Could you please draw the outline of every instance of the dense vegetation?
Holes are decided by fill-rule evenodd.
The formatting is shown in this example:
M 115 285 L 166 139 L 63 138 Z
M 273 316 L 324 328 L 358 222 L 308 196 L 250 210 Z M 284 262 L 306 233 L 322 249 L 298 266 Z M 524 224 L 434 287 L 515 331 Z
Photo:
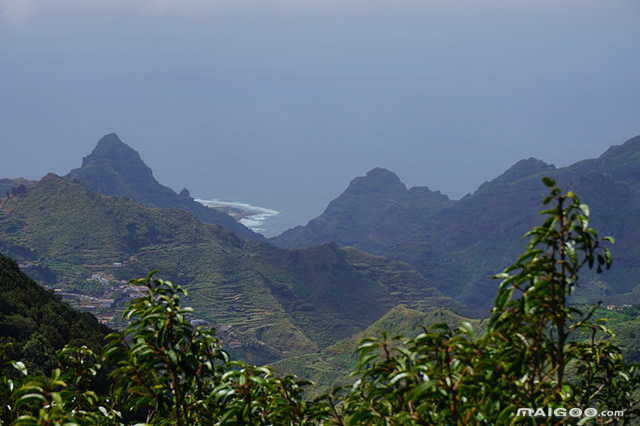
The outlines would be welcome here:
M 332 244 L 297 250 L 283 250 L 266 243 L 242 240 L 220 226 L 203 223 L 192 213 L 176 209 L 158 209 L 146 207 L 132 200 L 98 194 L 84 186 L 50 174 L 42 178 L 29 192 L 10 199 L 0 209 L 0 251 L 29 266 L 24 271 L 41 282 L 69 292 L 97 294 L 101 289 L 108 289 L 133 276 L 143 276 L 153 269 L 160 269 L 159 278 L 181 283 L 189 292 L 186 302 L 196 310 L 198 319 L 217 326 L 220 331 L 229 328 L 234 337 L 225 340 L 240 342 L 228 348 L 235 357 L 257 364 L 266 364 L 290 357 L 317 352 L 366 328 L 399 303 L 427 312 L 437 309 L 449 308 L 464 312 L 461 305 L 435 289 L 407 264 L 367 254 L 355 249 L 342 249 Z M 95 281 L 86 281 L 94 274 L 101 274 L 113 284 L 103 286 Z M 124 301 L 114 297 L 119 314 L 124 310 Z M 115 262 L 122 262 L 122 267 L 114 268 Z
M 14 261 L 0 255 L 0 347 L 4 347 L 5 354 L 13 359 L 20 359 L 33 372 L 48 373 L 57 366 L 56 353 L 67 344 L 78 346 L 85 345 L 95 350 L 102 348 L 104 338 L 110 331 L 107 327 L 100 325 L 93 315 L 76 311 L 59 299 L 59 297 L 46 290 L 22 273 Z
M 4 196 L 8 198 L 18 193 L 22 192 L 36 183 L 35 181 L 31 181 L 23 178 L 17 178 L 13 179 L 5 178 L 0 178 L 0 197 Z
M 291 376 L 277 377 L 267 369 L 230 361 L 211 330 L 193 327 L 188 320 L 193 311 L 180 305 L 184 290 L 168 282 L 149 277 L 132 283 L 149 287 L 148 295 L 131 302 L 123 317 L 129 322 L 126 330 L 111 335 L 102 355 L 85 348 L 67 348 L 59 354 L 61 369 L 54 371 L 51 378 L 30 378 L 21 362 L 4 363 L 2 369 L 15 369 L 14 375 L 3 374 L 0 387 L 2 421 L 23 424 L 75 423 L 80 424 L 112 424 L 141 421 L 156 424 L 504 424 L 516 422 L 517 408 L 543 409 L 543 415 L 526 422 L 581 424 L 604 410 L 624 410 L 624 414 L 596 419 L 602 423 L 630 424 L 638 419 L 638 365 L 625 363 L 607 328 L 593 317 L 596 307 L 583 312 L 568 304 L 583 268 L 608 269 L 612 258 L 605 244 L 610 238 L 599 238 L 589 223 L 589 209 L 572 193 L 563 194 L 548 177 L 544 182 L 550 189 L 544 223 L 530 231 L 528 249 L 503 273 L 493 312 L 481 337 L 475 335 L 471 324 L 465 323 L 453 331 L 446 323 L 433 326 L 414 338 L 401 343 L 399 338 L 365 338 L 358 347 L 359 360 L 353 385 L 310 400 L 302 396 L 308 384 Z M 93 380 L 104 361 L 116 365 L 111 377 L 114 382 L 109 395 L 94 391 Z M 546 418 L 547 409 L 556 410 L 554 419 Z

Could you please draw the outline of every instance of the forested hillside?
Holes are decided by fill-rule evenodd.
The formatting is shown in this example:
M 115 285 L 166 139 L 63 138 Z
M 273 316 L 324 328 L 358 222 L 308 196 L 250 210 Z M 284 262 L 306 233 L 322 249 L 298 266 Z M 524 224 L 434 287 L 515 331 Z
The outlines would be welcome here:
M 196 319 L 225 331 L 225 343 L 232 343 L 231 351 L 243 359 L 260 364 L 317 351 L 366 328 L 399 303 L 425 311 L 446 308 L 469 314 L 461 304 L 442 294 L 405 263 L 367 254 L 354 249 L 342 249 L 332 244 L 297 250 L 283 250 L 266 243 L 242 240 L 222 227 L 201 222 L 193 213 L 175 209 L 152 209 L 127 198 L 103 196 L 83 186 L 51 174 L 46 176 L 31 190 L 7 201 L 0 210 L 0 251 L 17 259 L 31 276 L 68 294 L 90 293 L 114 305 L 110 310 L 115 322 L 131 294 L 121 289 L 121 282 L 158 268 L 160 277 L 182 283 L 191 292 L 186 302 L 198 310 Z
M 0 421 L 12 424 L 175 424 L 320 424 L 345 425 L 392 424 L 512 424 L 523 421 L 528 423 L 581 424 L 592 421 L 620 424 L 635 424 L 640 414 L 637 395 L 640 384 L 638 365 L 625 362 L 610 330 L 598 316 L 597 306 L 580 309 L 571 305 L 567 297 L 578 289 L 578 279 L 587 268 L 602 272 L 611 268 L 610 237 L 601 237 L 589 224 L 589 210 L 573 192 L 563 193 L 549 177 L 543 181 L 550 190 L 544 222 L 530 231 L 527 248 L 513 264 L 495 277 L 501 281 L 489 321 L 471 323 L 441 312 L 431 314 L 442 322 L 427 327 L 433 318 L 399 305 L 366 332 L 401 331 L 419 326 L 423 330 L 413 338 L 391 337 L 385 332 L 379 337 L 364 337 L 358 345 L 355 366 L 337 345 L 320 354 L 276 366 L 287 369 L 301 368 L 296 361 L 309 365 L 321 382 L 329 383 L 337 371 L 352 364 L 354 382 L 342 380 L 327 393 L 313 397 L 312 384 L 292 376 L 279 376 L 269 369 L 231 360 L 210 328 L 194 327 L 190 320 L 195 311 L 182 305 L 186 293 L 181 287 L 152 276 L 131 283 L 145 289 L 145 296 L 130 301 L 123 316 L 128 325 L 120 332 L 111 334 L 103 351 L 97 353 L 86 347 L 67 347 L 59 353 L 61 368 L 53 371 L 50 378 L 34 376 L 21 362 L 8 361 L 4 348 L 0 347 Z M 106 362 L 114 366 L 108 391 L 96 380 Z
M 104 344 L 104 338 L 110 331 L 107 327 L 100 324 L 92 314 L 74 310 L 50 291 L 46 290 L 20 271 L 16 262 L 0 254 L 0 346 L 9 358 L 23 361 L 31 372 L 50 373 L 57 365 L 56 354 L 67 344 L 77 346 L 85 345 L 99 351 Z

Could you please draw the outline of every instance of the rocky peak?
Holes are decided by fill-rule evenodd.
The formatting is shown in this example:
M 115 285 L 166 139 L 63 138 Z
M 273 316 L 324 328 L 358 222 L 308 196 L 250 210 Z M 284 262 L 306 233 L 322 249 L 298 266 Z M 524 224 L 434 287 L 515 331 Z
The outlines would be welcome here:
M 407 189 L 396 174 L 384 168 L 377 167 L 371 170 L 363 177 L 358 177 L 352 180 L 345 193 L 368 193 L 394 195 L 400 196 L 407 192 Z
M 111 174 L 115 173 L 130 178 L 142 179 L 146 180 L 153 179 L 153 175 L 151 170 L 140 157 L 139 153 L 130 147 L 125 143 L 113 132 L 102 137 L 91 153 L 82 159 L 82 168 L 96 166 L 104 169 L 102 173 L 107 170 L 111 170 Z M 76 177 L 77 173 L 83 169 L 77 169 L 71 172 L 71 177 Z
M 555 166 L 548 164 L 541 160 L 531 157 L 532 158 L 520 160 L 512 166 L 501 176 L 512 181 L 518 180 L 522 178 L 538 174 L 546 171 L 555 170 Z
M 508 169 L 501 175 L 491 181 L 483 183 L 478 189 L 475 194 L 480 194 L 497 193 L 501 191 L 506 187 L 519 180 L 542 173 L 547 173 L 557 169 L 554 165 L 545 163 L 544 161 L 531 157 L 531 158 L 520 160 Z
M 243 238 L 260 239 L 264 237 L 249 230 L 230 216 L 224 213 L 204 206 L 194 201 L 186 188 L 179 195 L 169 188 L 160 184 L 153 176 L 152 170 L 147 166 L 136 151 L 123 142 L 114 132 L 102 137 L 92 152 L 83 159 L 82 167 L 71 171 L 65 178 L 76 180 L 95 191 L 107 195 L 126 196 L 146 206 L 166 208 L 177 208 L 193 212 L 203 221 L 224 226 Z
M 142 160 L 138 152 L 125 143 L 114 133 L 110 133 L 101 138 L 96 146 L 90 154 L 82 159 L 82 165 L 85 166 L 92 164 L 108 164 L 118 170 L 120 166 L 133 167 L 140 167 L 144 169 L 148 169 L 147 165 Z

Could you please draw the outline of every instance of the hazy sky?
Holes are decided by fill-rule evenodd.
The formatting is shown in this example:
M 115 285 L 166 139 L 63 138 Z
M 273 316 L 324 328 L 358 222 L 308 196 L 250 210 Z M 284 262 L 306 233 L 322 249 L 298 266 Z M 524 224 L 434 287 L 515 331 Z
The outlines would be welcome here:
M 0 176 L 38 178 L 49 171 L 64 175 L 79 164 L 103 134 L 114 132 L 141 154 L 159 181 L 177 190 L 187 186 L 195 197 L 247 202 L 283 211 L 271 232 L 315 217 L 352 179 L 379 165 L 395 171 L 408 186 L 425 185 L 459 199 L 522 158 L 533 156 L 559 166 L 599 155 L 608 147 L 640 133 L 640 1 L 603 0 L 421 0 L 273 0 L 0 0 Z

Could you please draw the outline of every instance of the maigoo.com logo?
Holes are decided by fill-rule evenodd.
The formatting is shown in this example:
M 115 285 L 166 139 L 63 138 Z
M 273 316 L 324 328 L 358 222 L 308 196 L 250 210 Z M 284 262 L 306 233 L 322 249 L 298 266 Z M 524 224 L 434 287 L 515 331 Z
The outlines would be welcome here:
M 624 417 L 624 410 L 607 410 L 599 411 L 595 408 L 589 408 L 583 409 L 575 407 L 569 409 L 559 407 L 561 408 L 518 408 L 516 415 L 518 417 L 567 417 L 580 418 L 584 417 L 588 418 L 603 417 Z

